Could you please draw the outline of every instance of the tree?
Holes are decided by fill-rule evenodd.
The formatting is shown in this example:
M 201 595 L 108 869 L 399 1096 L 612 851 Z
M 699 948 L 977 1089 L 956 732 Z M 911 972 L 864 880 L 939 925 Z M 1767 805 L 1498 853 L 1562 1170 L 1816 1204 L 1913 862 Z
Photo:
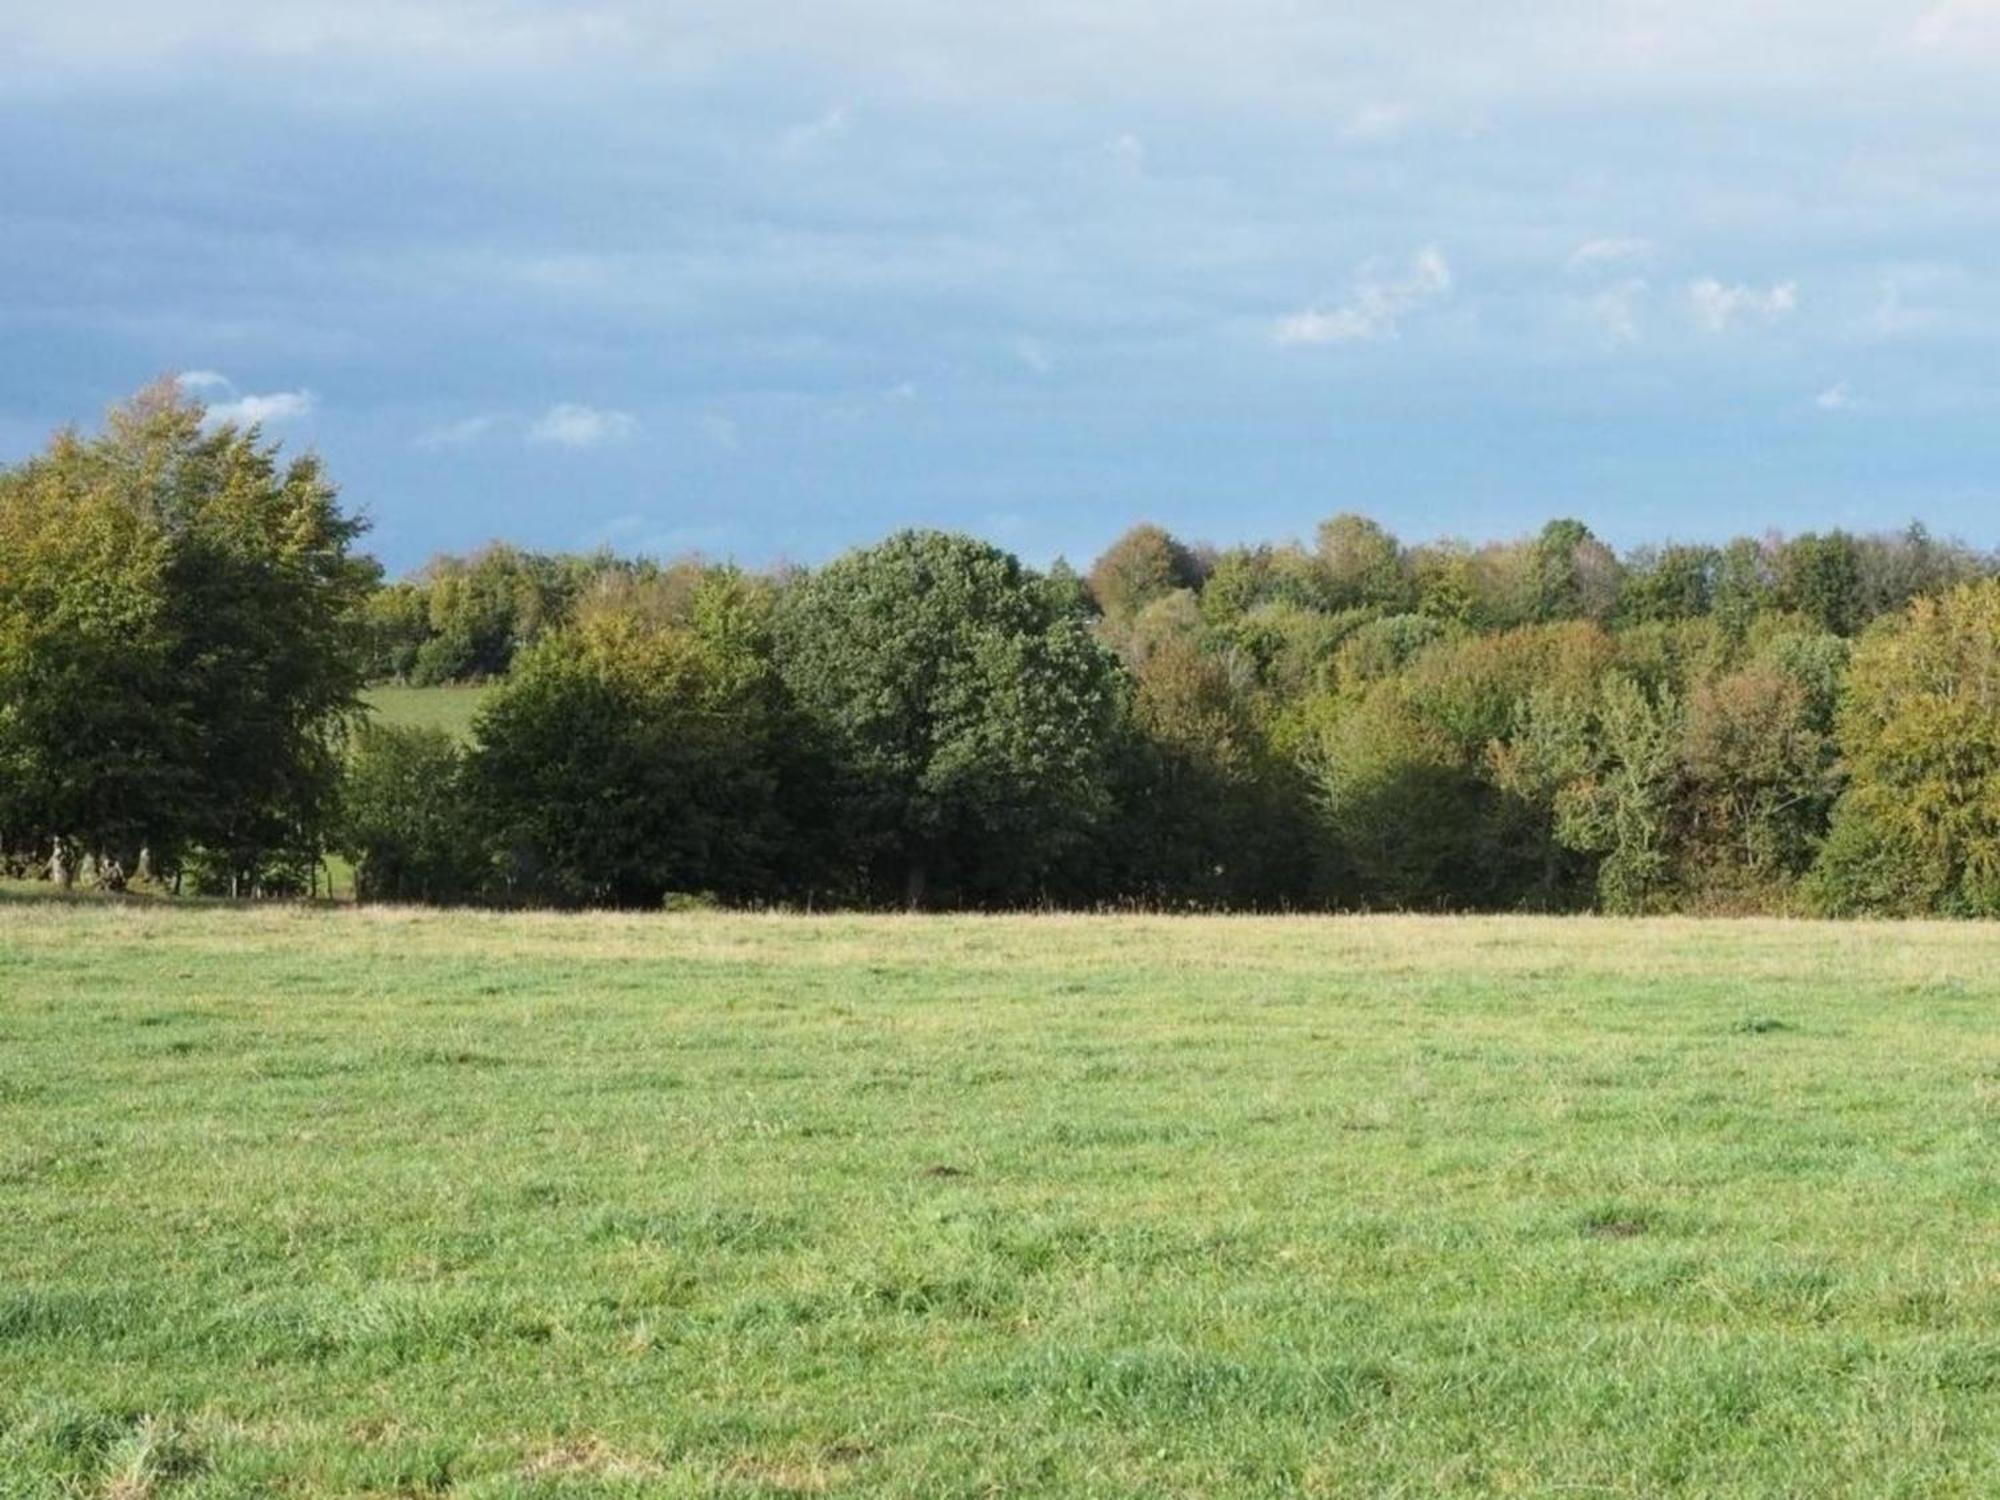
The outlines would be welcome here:
M 724 570 L 703 582 L 686 626 L 661 625 L 641 614 L 594 612 L 531 648 L 480 711 L 466 783 L 503 892 L 512 899 L 578 906 L 655 907 L 670 892 L 709 894 L 733 900 L 770 899 L 801 884 L 797 845 L 805 833 L 788 818 L 787 746 L 794 737 L 766 642 L 758 638 L 763 602 L 740 576 Z
M 409 676 L 420 684 L 474 680 L 504 675 L 517 653 L 564 624 L 585 577 L 605 566 L 607 562 L 529 553 L 496 543 L 467 558 L 443 557 L 433 560 L 419 582 L 426 601 L 429 632 L 415 656 Z
M 1129 618 L 1157 598 L 1178 589 L 1199 587 L 1202 574 L 1193 554 L 1165 530 L 1149 523 L 1129 529 L 1104 552 L 1092 567 L 1088 579 L 1088 589 L 1105 617 L 1116 621 Z
M 1643 549 L 1629 560 L 1624 573 L 1619 613 L 1622 620 L 1636 623 L 1665 623 L 1705 616 L 1711 607 L 1719 553 L 1712 547 L 1674 544 L 1658 549 Z
M 843 769 L 840 818 L 860 890 L 879 896 L 896 887 L 911 906 L 933 899 L 991 905 L 1036 899 L 1109 812 L 1108 761 L 1115 726 L 1116 664 L 1062 591 L 989 544 L 935 532 L 911 531 L 843 557 L 784 591 L 776 618 L 777 659 L 784 681 Z
M 1918 598 L 1903 615 L 1886 618 L 1857 644 L 1839 722 L 1839 741 L 1849 779 L 1813 877 L 1814 894 L 1824 909 L 1837 913 L 2000 915 L 2000 580 L 1988 579 L 1958 587 L 1940 598 Z
M 1655 908 L 1669 888 L 1672 864 L 1672 815 L 1674 810 L 1680 733 L 1680 707 L 1669 693 L 1649 694 L 1626 674 L 1614 673 L 1602 685 L 1595 734 L 1596 762 L 1584 777 L 1565 786 L 1557 799 L 1557 837 L 1570 848 L 1604 855 L 1598 870 L 1598 892 L 1604 910 L 1635 914 Z
M 410 681 L 416 676 L 423 648 L 431 636 L 426 590 L 407 580 L 380 587 L 370 597 L 365 608 L 369 645 L 368 676 L 371 681 Z
M 1921 523 L 1913 522 L 1900 533 L 1857 539 L 1858 588 L 1863 616 L 1870 619 L 1902 610 L 1917 596 L 1939 593 L 1976 577 L 1981 571 L 1977 557 L 1959 542 L 1935 540 Z
M 1119 819 L 1110 843 L 1116 895 L 1155 903 L 1218 907 L 1268 907 L 1305 899 L 1310 827 L 1303 778 L 1274 751 L 1242 684 L 1226 662 L 1190 632 L 1160 635 L 1136 664 L 1128 708 L 1129 741 L 1119 783 Z
M 1324 857 L 1333 891 L 1347 904 L 1390 909 L 1447 909 L 1479 902 L 1489 867 L 1482 862 L 1482 834 L 1487 825 L 1485 789 L 1449 734 L 1414 708 L 1396 680 L 1384 680 L 1338 705 L 1325 721 L 1307 756 L 1329 844 Z
M 1317 534 L 1317 555 L 1325 571 L 1330 602 L 1335 609 L 1371 605 L 1390 612 L 1407 610 L 1415 604 L 1415 588 L 1400 544 L 1393 534 L 1372 520 L 1352 513 L 1342 513 L 1321 524 Z
M 31 825 L 40 840 L 78 845 L 115 884 L 145 849 L 162 869 L 190 864 L 210 882 L 232 892 L 286 885 L 316 862 L 333 809 L 342 742 L 366 668 L 364 602 L 377 579 L 375 565 L 352 551 L 363 524 L 343 513 L 317 459 L 309 454 L 284 465 L 255 429 L 215 426 L 168 381 L 112 412 L 101 435 L 88 441 L 66 434 L 6 485 L 0 652 L 1 753 L 14 768 L 11 819 Z
M 0 479 L 0 713 L 0 845 L 70 881 L 85 854 L 122 873 L 150 841 L 179 840 L 192 787 L 194 734 L 173 682 L 178 653 L 166 590 L 172 540 L 157 516 L 138 506 L 113 481 L 98 451 L 66 432 L 39 459 Z
M 1759 906 L 1781 901 L 1810 866 L 1824 832 L 1837 786 L 1836 748 L 1815 702 L 1814 684 L 1800 668 L 1805 652 L 1773 652 L 1737 670 L 1697 682 L 1687 705 L 1683 758 L 1687 781 L 1683 794 L 1689 861 L 1684 883 L 1705 887 L 1703 895 L 1736 896 Z
M 1532 598 L 1530 618 L 1543 622 L 1582 618 L 1606 621 L 1615 609 L 1620 589 L 1620 567 L 1614 554 L 1581 522 L 1571 518 L 1548 522 L 1531 546 L 1528 583 Z
M 1776 594 L 1769 551 L 1754 538 L 1736 537 L 1717 554 L 1711 596 L 1711 613 L 1727 634 L 1740 638 L 1746 634 L 1759 614 L 1775 605 Z
M 391 726 L 365 723 L 355 737 L 342 796 L 338 846 L 354 867 L 357 897 L 361 900 L 445 904 L 471 899 L 480 893 L 485 871 L 481 837 L 465 783 L 466 751 L 449 732 L 435 728 Z
M 1866 620 L 1862 589 L 1860 550 L 1854 537 L 1837 529 L 1825 534 L 1806 533 L 1784 544 L 1778 555 L 1778 595 L 1781 605 L 1804 616 L 1817 628 L 1841 636 L 1853 635 Z
M 1472 550 L 1461 541 L 1448 539 L 1411 549 L 1407 559 L 1420 612 L 1459 626 L 1471 624 L 1478 606 L 1479 569 Z
M 168 588 L 183 658 L 177 672 L 188 718 L 200 731 L 194 836 L 211 884 L 235 893 L 268 885 L 277 870 L 316 862 L 334 809 L 346 729 L 358 708 L 367 652 L 363 606 L 379 575 L 374 561 L 352 554 L 363 523 L 344 515 L 316 457 L 307 455 L 278 470 L 275 450 L 230 427 L 200 438 L 192 412 L 163 412 L 145 440 L 161 442 L 193 471 L 170 523 L 176 543 Z

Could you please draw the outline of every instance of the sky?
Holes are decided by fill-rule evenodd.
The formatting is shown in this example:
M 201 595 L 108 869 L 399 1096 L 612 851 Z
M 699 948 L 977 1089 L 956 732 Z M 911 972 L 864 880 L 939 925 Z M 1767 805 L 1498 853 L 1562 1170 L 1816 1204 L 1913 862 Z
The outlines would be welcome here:
M 392 570 L 501 537 L 531 546 L 812 563 L 908 524 L 972 530 L 1037 561 L 1086 560 L 1139 519 L 1218 543 L 1300 536 L 1336 510 L 1369 512 L 1407 538 L 1512 536 L 1573 514 L 1616 544 L 1917 520 L 1986 548 L 2000 531 L 2000 0 L 573 0 L 0 0 L 0 463 L 169 371 L 218 414 L 321 454 Z

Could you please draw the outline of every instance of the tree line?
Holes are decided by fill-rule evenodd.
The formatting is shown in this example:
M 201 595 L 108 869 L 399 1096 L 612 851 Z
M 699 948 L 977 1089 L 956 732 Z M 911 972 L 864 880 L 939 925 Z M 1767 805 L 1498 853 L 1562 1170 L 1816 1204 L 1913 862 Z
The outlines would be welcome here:
M 139 876 L 243 894 L 301 891 L 327 850 L 345 854 L 367 899 L 645 907 L 672 900 L 847 906 L 1689 911 L 2000 915 L 2000 589 L 1995 558 L 1924 533 L 1818 533 L 1615 551 L 1571 519 L 1511 542 L 1405 544 L 1371 519 L 1339 514 L 1306 543 L 1209 549 L 1139 525 L 1080 575 L 1061 564 L 1042 572 L 973 537 L 907 531 L 808 571 L 536 554 L 498 545 L 385 584 L 315 459 L 286 462 L 257 433 L 206 424 L 200 409 L 164 386 L 0 477 L 0 844 L 15 871 L 117 884 Z M 493 683 L 470 738 L 369 722 L 359 689 L 384 680 Z

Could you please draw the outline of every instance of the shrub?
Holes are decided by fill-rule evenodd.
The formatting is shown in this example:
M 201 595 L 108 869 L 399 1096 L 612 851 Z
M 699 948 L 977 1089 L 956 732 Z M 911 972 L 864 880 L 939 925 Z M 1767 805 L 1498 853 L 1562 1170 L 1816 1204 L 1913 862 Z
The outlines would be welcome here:
M 357 732 L 344 784 L 337 846 L 354 867 L 357 899 L 444 904 L 470 899 L 479 893 L 485 876 L 482 842 L 465 785 L 465 751 L 451 733 L 435 728 L 390 726 L 370 723 Z

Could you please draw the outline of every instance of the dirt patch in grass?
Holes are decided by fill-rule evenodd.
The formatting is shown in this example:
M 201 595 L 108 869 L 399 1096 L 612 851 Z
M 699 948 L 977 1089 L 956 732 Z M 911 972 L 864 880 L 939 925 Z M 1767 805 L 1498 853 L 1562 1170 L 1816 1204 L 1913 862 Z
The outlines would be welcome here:
M 659 1463 L 641 1456 L 620 1452 L 598 1436 L 592 1435 L 567 1442 L 539 1453 L 522 1466 L 521 1476 L 531 1479 L 562 1476 L 583 1476 L 611 1479 L 637 1479 L 662 1477 L 666 1471 Z

